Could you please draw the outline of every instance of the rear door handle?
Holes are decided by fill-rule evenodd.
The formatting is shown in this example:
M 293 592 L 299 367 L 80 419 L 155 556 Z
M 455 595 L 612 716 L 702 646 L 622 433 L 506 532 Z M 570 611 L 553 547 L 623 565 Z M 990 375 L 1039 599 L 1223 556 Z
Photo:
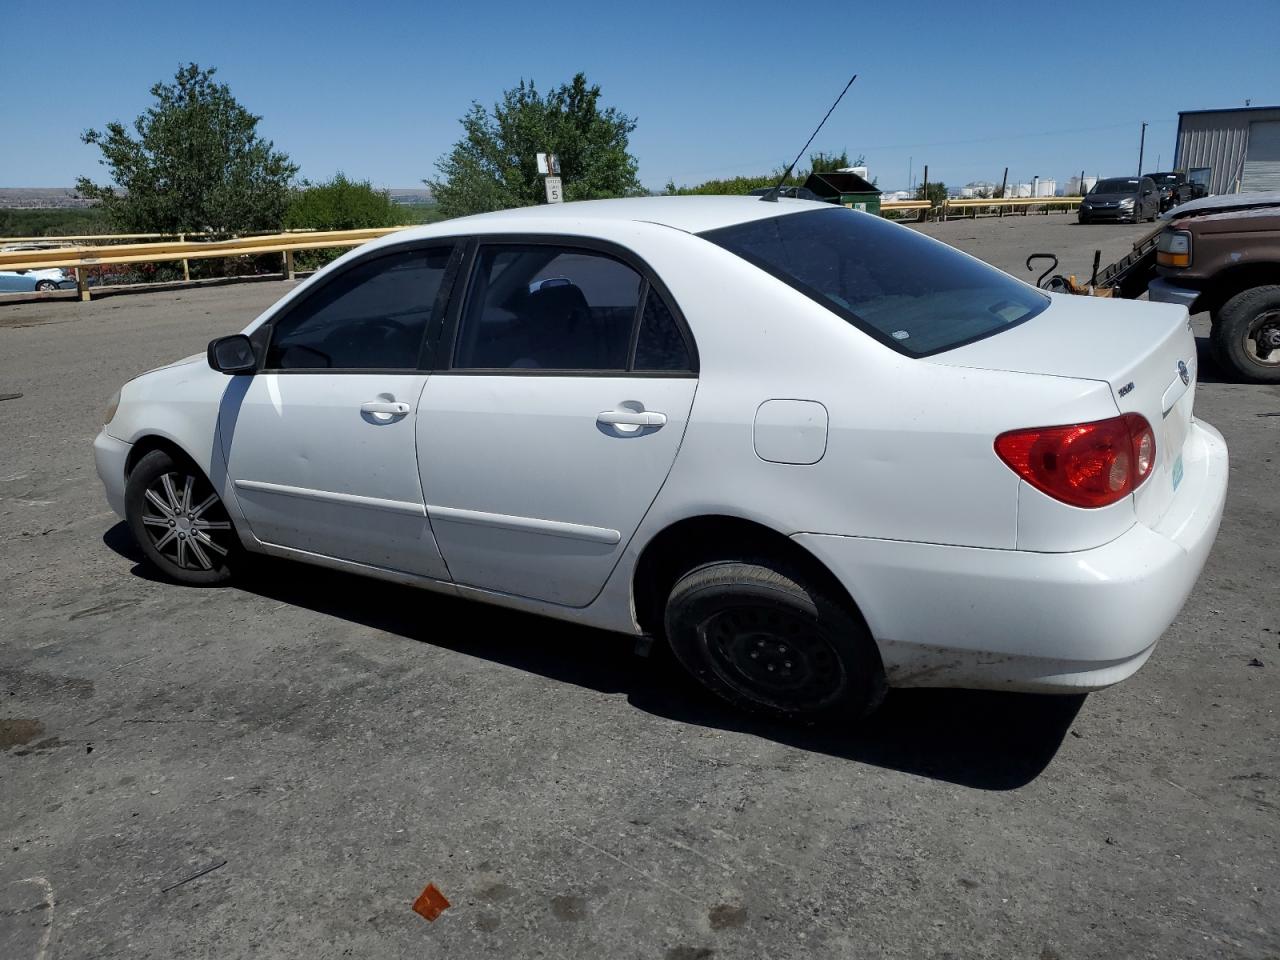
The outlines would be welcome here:
M 410 411 L 410 405 L 405 402 L 369 401 L 362 404 L 360 408 L 362 413 L 396 416 L 406 416 Z
M 597 417 L 597 423 L 608 425 L 622 425 L 660 427 L 667 423 L 667 417 L 663 413 L 651 411 L 611 410 L 600 412 Z

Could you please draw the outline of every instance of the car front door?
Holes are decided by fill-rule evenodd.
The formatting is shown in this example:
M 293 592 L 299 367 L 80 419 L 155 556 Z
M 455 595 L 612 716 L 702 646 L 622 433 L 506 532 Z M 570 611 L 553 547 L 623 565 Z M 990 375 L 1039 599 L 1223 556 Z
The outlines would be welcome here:
M 219 432 L 236 500 L 255 537 L 268 545 L 439 579 L 449 579 L 426 516 L 415 453 L 415 418 L 426 375 L 420 358 L 431 321 L 442 317 L 456 263 L 451 245 L 394 249 L 354 261 L 286 307 L 273 321 L 262 369 L 251 377 L 234 377 L 223 400 Z
M 683 435 L 697 383 L 695 346 L 666 289 L 623 251 L 558 242 L 481 243 L 471 256 L 466 302 L 456 307 L 450 322 L 452 348 L 424 388 L 418 419 L 418 454 L 430 521 L 453 578 L 459 584 L 572 606 L 585 606 L 598 594 L 669 473 Z

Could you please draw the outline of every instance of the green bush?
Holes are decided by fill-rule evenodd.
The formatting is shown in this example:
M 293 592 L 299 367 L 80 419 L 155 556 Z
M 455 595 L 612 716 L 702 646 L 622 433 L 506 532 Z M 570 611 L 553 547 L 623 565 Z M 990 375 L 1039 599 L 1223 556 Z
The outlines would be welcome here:
M 82 207 L 74 208 L 6 209 L 0 209 L 0 236 L 13 237 L 28 236 L 33 237 L 102 234 L 111 232 L 111 226 L 105 213 L 100 207 Z
M 293 192 L 285 217 L 285 228 L 292 230 L 344 230 L 396 226 L 403 220 L 399 207 L 392 202 L 387 192 L 376 190 L 368 180 L 358 181 L 349 180 L 341 171 L 330 180 L 319 184 L 304 180 Z M 295 258 L 299 269 L 316 269 L 347 251 L 343 248 L 327 248 L 321 250 L 299 251 Z

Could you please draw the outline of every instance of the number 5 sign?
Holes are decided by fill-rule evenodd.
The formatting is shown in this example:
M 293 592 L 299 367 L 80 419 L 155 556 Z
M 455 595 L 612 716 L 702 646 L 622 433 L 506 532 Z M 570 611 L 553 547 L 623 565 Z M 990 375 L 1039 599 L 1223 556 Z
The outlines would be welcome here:
M 562 183 L 560 176 L 547 176 L 545 179 L 546 198 L 548 203 L 559 203 L 563 202 Z

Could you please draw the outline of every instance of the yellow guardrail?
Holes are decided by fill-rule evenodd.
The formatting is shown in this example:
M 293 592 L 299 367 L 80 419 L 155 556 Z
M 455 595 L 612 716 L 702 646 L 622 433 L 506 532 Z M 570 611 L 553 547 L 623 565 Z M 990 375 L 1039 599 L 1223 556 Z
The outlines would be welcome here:
M 947 198 L 942 205 L 941 215 L 944 220 L 948 218 L 950 211 L 974 210 L 975 216 L 978 209 L 987 208 L 995 208 L 1002 217 L 1005 207 L 1011 210 L 1021 208 L 1024 214 L 1032 207 L 1038 206 L 1047 207 L 1056 206 L 1069 208 L 1079 205 L 1084 197 L 1078 196 L 1048 197 L 964 198 Z
M 284 254 L 283 271 L 288 278 L 293 276 L 293 252 L 301 250 L 355 246 L 405 228 L 391 227 L 340 231 L 316 231 L 249 236 L 213 242 L 190 241 L 66 247 L 35 250 L 0 252 L 0 270 L 28 270 L 52 268 L 76 269 L 77 285 L 82 300 L 90 299 L 84 268 L 101 266 L 156 262 L 186 261 L 194 259 L 224 258 L 275 253 Z
M 931 208 L 931 203 L 929 200 L 922 199 L 918 200 L 883 201 L 880 206 L 882 212 L 889 211 L 887 212 L 906 210 L 926 210 Z

